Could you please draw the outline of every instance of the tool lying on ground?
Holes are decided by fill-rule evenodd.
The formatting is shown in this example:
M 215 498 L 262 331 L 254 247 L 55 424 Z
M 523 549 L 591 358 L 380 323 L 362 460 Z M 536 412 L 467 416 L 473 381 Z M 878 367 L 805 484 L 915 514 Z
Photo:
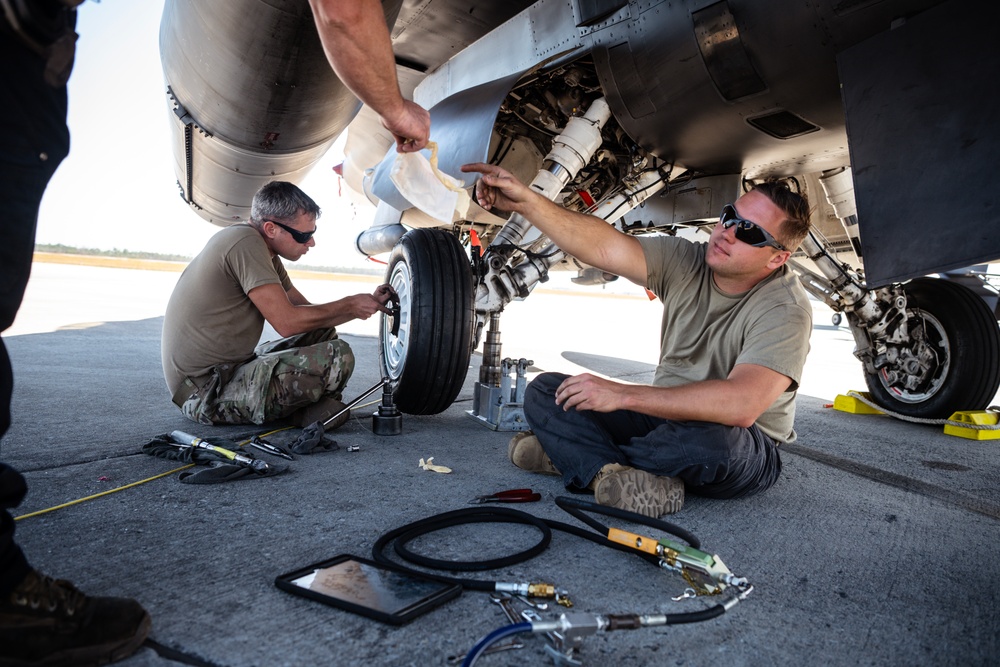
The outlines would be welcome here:
M 469 501 L 470 504 L 480 504 L 493 502 L 506 503 L 534 502 L 541 499 L 541 495 L 528 488 L 503 491 L 488 495 L 479 496 Z
M 235 464 L 248 468 L 259 474 L 267 473 L 269 465 L 264 461 L 212 444 L 205 440 L 182 431 L 176 430 L 170 433 L 171 440 L 182 446 L 209 451 L 222 456 Z
M 420 520 L 388 532 L 377 540 L 372 551 L 374 561 L 401 566 L 385 554 L 389 548 L 408 563 L 431 569 L 447 571 L 480 571 L 507 568 L 541 554 L 551 541 L 551 529 L 563 531 L 611 548 L 633 554 L 663 570 L 679 573 L 688 585 L 683 594 L 671 598 L 676 602 L 710 595 L 719 602 L 700 611 L 666 614 L 596 614 L 584 612 L 567 612 L 552 620 L 546 620 L 537 613 L 544 610 L 540 604 L 529 602 L 531 609 L 524 611 L 532 617 L 497 629 L 484 637 L 464 656 L 463 667 L 470 667 L 495 644 L 508 637 L 524 633 L 543 634 L 550 640 L 546 649 L 558 665 L 581 665 L 578 654 L 584 637 L 595 633 L 706 621 L 722 615 L 748 596 L 753 588 L 745 578 L 735 576 L 718 557 L 699 550 L 700 543 L 694 535 L 673 524 L 575 498 L 561 497 L 555 499 L 558 506 L 589 526 L 593 531 L 508 508 L 489 507 L 461 509 Z M 479 522 L 528 524 L 539 530 L 543 538 L 534 546 L 516 554 L 489 560 L 465 561 L 435 559 L 415 553 L 407 547 L 408 543 L 433 532 L 455 526 Z M 501 596 L 549 598 L 566 607 L 572 606 L 565 591 L 546 583 L 489 581 L 428 574 L 425 570 L 412 571 L 447 582 L 460 583 L 464 588 L 489 592 Z M 605 526 L 583 512 L 603 514 L 647 526 L 683 540 L 686 544 L 667 538 L 657 539 Z
M 251 447 L 263 452 L 288 460 L 294 460 L 294 457 L 288 452 L 282 448 L 272 444 L 259 436 L 253 436 L 247 444 Z
M 374 385 L 365 391 L 332 416 L 321 422 L 317 421 L 303 428 L 301 433 L 297 439 L 288 446 L 292 452 L 299 454 L 307 454 L 312 452 L 323 443 L 326 427 L 333 423 L 381 387 L 383 391 L 382 400 L 377 412 L 373 414 L 373 432 L 377 435 L 395 435 L 401 433 L 402 427 L 402 416 L 393 403 L 391 385 L 389 378 L 382 378 Z M 335 448 L 335 442 L 333 447 L 323 447 L 326 449 Z
M 223 438 L 213 437 L 205 439 L 180 431 L 157 435 L 141 447 L 141 452 L 163 459 L 193 464 L 197 467 L 179 470 L 178 481 L 188 484 L 212 484 L 247 479 L 258 479 L 284 473 L 288 465 L 279 463 L 272 464 L 237 451 L 242 445 Z

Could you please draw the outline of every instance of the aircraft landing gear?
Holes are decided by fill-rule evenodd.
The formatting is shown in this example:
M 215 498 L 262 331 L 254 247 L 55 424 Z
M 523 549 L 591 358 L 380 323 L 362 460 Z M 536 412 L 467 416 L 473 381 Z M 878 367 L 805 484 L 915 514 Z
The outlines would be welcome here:
M 895 327 L 878 347 L 865 371 L 866 381 L 875 401 L 889 410 L 906 416 L 928 418 L 948 418 L 954 411 L 984 409 L 995 395 L 1000 384 L 1000 329 L 993 314 L 982 299 L 965 286 L 942 279 L 918 278 L 905 285 L 906 301 L 905 320 Z M 894 331 L 906 331 L 905 335 L 897 336 Z
M 402 412 L 410 414 L 438 414 L 450 406 L 461 389 L 467 374 L 472 349 L 474 316 L 472 279 L 468 256 L 455 236 L 441 229 L 416 229 L 406 233 L 391 252 L 385 280 L 398 292 L 400 302 L 397 316 L 383 316 L 379 332 L 380 362 L 383 376 L 389 378 L 393 386 L 396 405 Z

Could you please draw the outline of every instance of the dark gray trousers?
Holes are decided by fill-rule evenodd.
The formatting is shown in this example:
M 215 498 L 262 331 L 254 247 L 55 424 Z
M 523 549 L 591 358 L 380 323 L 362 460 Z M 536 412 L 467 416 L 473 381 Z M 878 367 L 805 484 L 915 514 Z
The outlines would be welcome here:
M 53 86 L 45 82 L 46 60 L 26 48 L 13 34 L 0 12 L 0 87 L 3 97 L 0 109 L 0 200 L 4 208 L 0 223 L 0 332 L 12 324 L 22 300 L 30 273 L 39 205 L 46 187 L 56 168 L 69 151 L 69 136 L 66 124 L 67 100 L 65 85 Z M 22 552 L 14 540 L 14 521 L 9 511 L 19 505 L 27 490 L 24 478 L 12 468 L 0 462 L 0 597 L 5 597 L 27 574 L 29 566 Z M 11 424 L 10 408 L 13 389 L 13 373 L 6 347 L 0 339 L 0 439 Z
M 737 498 L 766 490 L 777 481 L 782 468 L 777 444 L 756 426 L 744 428 L 706 422 L 666 420 L 630 411 L 604 413 L 573 409 L 566 411 L 555 403 L 555 390 L 569 376 L 555 373 L 545 373 L 536 377 L 526 388 L 524 408 L 528 424 L 557 468 L 562 472 L 566 487 L 571 490 L 583 490 L 603 465 L 610 463 L 623 464 L 661 476 L 677 477 L 683 480 L 687 491 L 692 494 L 716 498 Z

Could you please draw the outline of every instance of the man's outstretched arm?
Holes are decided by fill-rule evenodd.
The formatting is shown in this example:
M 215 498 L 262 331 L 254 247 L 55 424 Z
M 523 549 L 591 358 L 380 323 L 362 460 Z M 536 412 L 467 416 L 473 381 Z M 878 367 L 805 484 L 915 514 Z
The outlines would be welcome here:
M 585 263 L 627 279 L 639 285 L 646 286 L 647 272 L 645 256 L 638 240 L 618 231 L 602 219 L 566 209 L 543 197 L 502 168 L 492 165 L 478 163 L 461 166 L 463 172 L 477 172 L 483 175 L 476 184 L 475 195 L 478 204 L 487 210 L 496 208 L 521 214 L 565 252 Z

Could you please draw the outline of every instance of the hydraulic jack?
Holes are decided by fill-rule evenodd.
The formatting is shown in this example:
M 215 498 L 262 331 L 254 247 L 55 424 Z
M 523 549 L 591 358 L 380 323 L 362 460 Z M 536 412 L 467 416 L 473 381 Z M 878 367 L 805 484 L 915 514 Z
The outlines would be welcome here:
M 490 317 L 490 325 L 486 335 L 479 381 L 475 383 L 473 403 L 473 409 L 466 413 L 493 430 L 502 431 L 523 431 L 529 428 L 523 412 L 523 403 L 527 380 L 527 368 L 535 362 L 524 358 L 515 361 L 510 358 L 501 358 L 501 350 L 499 324 L 500 313 L 493 313 Z M 512 372 L 514 376 L 512 389 Z

